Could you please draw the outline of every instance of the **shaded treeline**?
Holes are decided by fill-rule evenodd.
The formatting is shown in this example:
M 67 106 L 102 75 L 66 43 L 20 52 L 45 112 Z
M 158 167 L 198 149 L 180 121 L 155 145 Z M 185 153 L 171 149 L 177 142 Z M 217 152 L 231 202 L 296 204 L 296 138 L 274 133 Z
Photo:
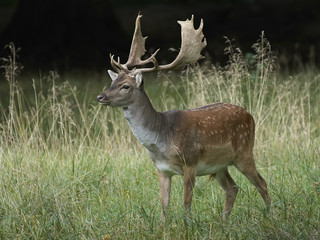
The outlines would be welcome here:
M 223 36 L 234 38 L 243 51 L 252 51 L 251 47 L 263 30 L 274 48 L 282 58 L 283 64 L 294 68 L 303 62 L 314 62 L 319 64 L 320 60 L 319 54 L 320 44 L 318 40 L 320 36 L 320 17 L 317 11 L 320 7 L 320 2 L 315 0 L 297 1 L 239 1 L 235 0 L 225 1 L 204 1 L 196 2 L 187 0 L 184 4 L 180 1 L 175 1 L 171 4 L 153 0 L 151 4 L 144 1 L 134 1 L 130 4 L 124 1 L 88 0 L 57 0 L 53 1 L 31 0 L 19 0 L 11 21 L 0 35 L 1 56 L 6 54 L 2 49 L 5 44 L 12 41 L 17 46 L 22 48 L 21 60 L 27 69 L 55 69 L 59 71 L 67 71 L 75 68 L 82 69 L 100 70 L 108 66 L 108 53 L 116 53 L 125 62 L 130 43 L 136 15 L 140 9 L 144 17 L 142 21 L 143 34 L 149 36 L 146 48 L 151 52 L 158 47 L 162 48 L 160 60 L 167 48 L 173 47 L 178 48 L 180 43 L 179 27 L 176 23 L 177 19 L 185 19 L 192 14 L 196 14 L 196 27 L 201 16 L 205 21 L 204 32 L 208 41 L 207 54 L 214 63 L 225 63 L 224 49 L 225 45 Z

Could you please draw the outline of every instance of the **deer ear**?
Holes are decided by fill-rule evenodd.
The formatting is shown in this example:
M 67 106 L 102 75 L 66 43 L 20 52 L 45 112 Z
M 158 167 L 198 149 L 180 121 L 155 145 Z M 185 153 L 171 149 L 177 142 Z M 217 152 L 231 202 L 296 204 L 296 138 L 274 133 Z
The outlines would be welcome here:
M 110 77 L 112 80 L 113 82 L 118 76 L 118 74 L 110 70 L 108 70 L 108 73 Z
M 137 72 L 136 76 L 135 74 L 136 84 L 139 89 L 143 84 L 143 77 L 141 72 Z

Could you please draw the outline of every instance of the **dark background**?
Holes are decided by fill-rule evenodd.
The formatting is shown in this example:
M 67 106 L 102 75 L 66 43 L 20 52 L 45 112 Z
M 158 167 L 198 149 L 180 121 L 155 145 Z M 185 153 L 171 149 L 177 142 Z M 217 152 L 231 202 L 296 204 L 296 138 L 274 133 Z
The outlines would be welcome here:
M 184 20 L 194 14 L 196 28 L 200 22 L 200 18 L 204 18 L 204 33 L 208 41 L 208 45 L 205 51 L 214 64 L 224 64 L 226 60 L 224 53 L 225 43 L 224 36 L 235 40 L 235 44 L 241 48 L 243 52 L 253 51 L 251 47 L 256 41 L 263 30 L 266 36 L 282 62 L 284 68 L 294 69 L 312 62 L 319 66 L 320 60 L 319 54 L 320 44 L 320 0 L 306 0 L 302 1 L 294 0 L 218 0 L 214 1 L 204 0 L 166 0 L 155 0 L 151 1 L 143 0 L 0 0 L 0 57 L 6 56 L 9 51 L 2 49 L 7 43 L 12 42 L 18 47 L 22 48 L 20 55 L 20 61 L 28 71 L 55 70 L 62 72 L 78 69 L 99 71 L 103 69 L 109 68 L 109 52 L 121 56 L 122 63 L 127 60 L 135 19 L 140 10 L 142 14 L 142 31 L 144 36 L 149 36 L 146 45 L 146 49 L 151 52 L 158 48 L 162 48 L 159 55 L 160 61 L 171 60 L 174 54 L 167 51 L 169 47 L 180 48 L 180 27 L 175 20 Z

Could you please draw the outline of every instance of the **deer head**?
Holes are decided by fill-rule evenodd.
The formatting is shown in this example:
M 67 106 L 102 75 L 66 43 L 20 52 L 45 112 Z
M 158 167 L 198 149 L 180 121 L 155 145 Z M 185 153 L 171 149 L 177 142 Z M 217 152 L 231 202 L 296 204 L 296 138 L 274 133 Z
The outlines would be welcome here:
M 108 105 L 118 107 L 125 107 L 135 101 L 136 91 L 143 90 L 143 86 L 142 73 L 147 72 L 151 72 L 163 70 L 176 69 L 180 68 L 187 64 L 191 64 L 195 63 L 200 59 L 204 58 L 201 54 L 202 49 L 207 45 L 206 40 L 202 31 L 203 27 L 203 22 L 202 18 L 198 29 L 194 29 L 194 16 L 192 15 L 191 20 L 181 21 L 177 21 L 181 26 L 181 46 L 180 51 L 175 60 L 169 64 L 165 65 L 158 65 L 156 58 L 156 56 L 160 49 L 156 50 L 149 58 L 142 60 L 142 58 L 146 52 L 145 45 L 146 37 L 142 37 L 140 20 L 142 15 L 138 14 L 135 25 L 135 29 L 128 59 L 125 64 L 121 64 L 119 57 L 117 61 L 114 61 L 114 55 L 110 55 L 111 65 L 115 71 L 107 70 L 112 80 L 111 86 L 108 90 L 97 97 L 98 102 L 103 105 Z M 152 64 L 152 67 L 146 67 L 147 64 Z

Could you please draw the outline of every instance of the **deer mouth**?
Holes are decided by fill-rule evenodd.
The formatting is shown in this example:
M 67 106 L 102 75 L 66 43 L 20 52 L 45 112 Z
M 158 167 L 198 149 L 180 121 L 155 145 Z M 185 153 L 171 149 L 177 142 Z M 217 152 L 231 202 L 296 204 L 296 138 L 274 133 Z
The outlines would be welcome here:
M 111 104 L 111 101 L 103 102 L 104 101 L 99 101 L 99 104 L 102 105 L 106 105 L 107 106 Z

